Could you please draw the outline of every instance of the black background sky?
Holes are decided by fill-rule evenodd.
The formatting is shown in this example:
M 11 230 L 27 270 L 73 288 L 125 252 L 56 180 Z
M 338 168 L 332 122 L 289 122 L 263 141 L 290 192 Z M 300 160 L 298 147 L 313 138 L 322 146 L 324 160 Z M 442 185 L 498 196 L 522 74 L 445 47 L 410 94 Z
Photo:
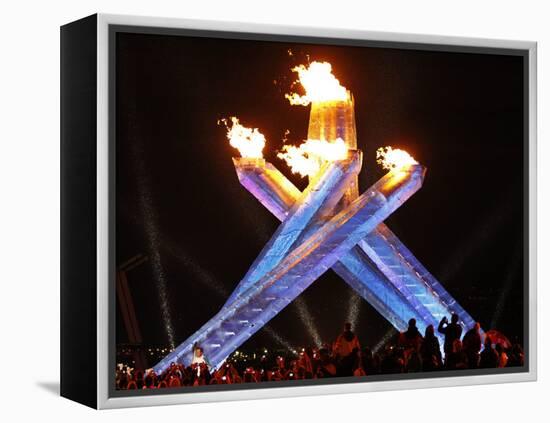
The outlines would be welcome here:
M 384 174 L 375 161 L 376 148 L 388 145 L 407 150 L 429 170 L 423 187 L 385 222 L 462 305 L 486 329 L 494 326 L 513 338 L 523 336 L 523 70 L 521 56 L 436 52 L 382 48 L 350 47 L 118 33 L 117 37 L 116 120 L 116 255 L 117 265 L 140 253 L 148 255 L 150 260 L 127 274 L 145 344 L 167 343 L 158 294 L 159 268 L 165 282 L 176 343 L 183 341 L 217 312 L 278 225 L 278 221 L 239 184 L 230 158 L 238 154 L 227 142 L 224 128 L 216 123 L 220 117 L 238 116 L 244 125 L 258 127 L 268 140 L 263 155 L 303 190 L 306 180 L 291 174 L 286 165 L 275 157 L 286 129 L 290 130 L 289 142 L 297 143 L 306 137 L 309 107 L 290 106 L 284 96 L 295 77 L 290 68 L 307 60 L 331 61 L 335 75 L 354 95 L 359 148 L 365 152 L 359 187 L 364 190 Z M 335 339 L 347 317 L 351 298 L 356 294 L 330 270 L 299 296 L 310 311 L 316 328 L 325 341 Z M 296 346 L 313 342 L 295 304 L 291 304 L 270 322 L 272 328 Z M 375 345 L 391 326 L 362 300 L 356 330 L 363 344 Z M 248 347 L 275 346 L 273 339 L 263 329 L 247 342 Z M 117 311 L 117 342 L 126 342 L 126 334 Z

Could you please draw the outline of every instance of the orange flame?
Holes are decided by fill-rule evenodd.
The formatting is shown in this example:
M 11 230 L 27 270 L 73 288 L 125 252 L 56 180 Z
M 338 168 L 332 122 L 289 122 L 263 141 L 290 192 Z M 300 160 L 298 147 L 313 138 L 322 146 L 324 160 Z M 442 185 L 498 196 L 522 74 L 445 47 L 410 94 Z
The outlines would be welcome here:
M 380 148 L 376 151 L 377 163 L 381 165 L 384 169 L 391 170 L 415 164 L 419 164 L 410 154 L 403 150 L 399 149 L 394 149 L 390 146 Z
M 345 143 L 340 137 L 333 142 L 322 140 L 307 140 L 298 147 L 290 145 L 283 146 L 282 152 L 278 153 L 277 157 L 284 160 L 291 169 L 292 173 L 299 173 L 302 177 L 309 176 L 314 176 L 320 169 L 324 162 L 342 160 L 348 157 L 348 149 Z
M 350 94 L 345 87 L 342 86 L 339 81 L 332 73 L 332 67 L 330 63 L 326 62 L 319 62 L 313 61 L 308 67 L 301 65 L 294 67 L 292 71 L 298 73 L 299 79 L 295 82 L 301 84 L 306 92 L 304 96 L 296 93 L 286 94 L 285 96 L 292 105 L 301 105 L 306 106 L 313 102 L 340 101 L 345 101 L 350 99 Z
M 231 146 L 239 150 L 241 157 L 245 158 L 258 159 L 263 158 L 262 151 L 266 143 L 264 135 L 256 128 L 248 128 L 240 124 L 238 119 L 235 117 L 231 117 L 231 127 L 229 127 L 226 119 L 221 119 L 217 124 L 224 123 L 227 128 L 227 137 L 229 140 Z

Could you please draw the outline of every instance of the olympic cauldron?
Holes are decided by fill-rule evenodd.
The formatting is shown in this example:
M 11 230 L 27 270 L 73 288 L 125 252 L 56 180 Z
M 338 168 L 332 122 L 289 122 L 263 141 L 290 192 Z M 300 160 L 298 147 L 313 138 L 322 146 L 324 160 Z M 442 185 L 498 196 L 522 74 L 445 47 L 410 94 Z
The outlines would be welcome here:
M 383 222 L 422 186 L 427 169 L 412 159 L 396 164 L 381 179 L 359 196 L 357 177 L 362 165 L 362 153 L 357 148 L 353 98 L 349 92 L 342 100 L 312 101 L 307 140 L 344 141 L 346 148 L 345 157 L 332 161 L 323 161 L 314 175 L 310 175 L 308 187 L 302 192 L 272 164 L 260 157 L 246 157 L 232 158 L 240 184 L 277 218 L 281 223 L 219 312 L 152 368 L 158 375 L 175 362 L 190 364 L 194 345 L 200 345 L 211 367 L 216 369 L 240 346 L 329 269 L 335 272 L 399 331 L 406 330 L 409 318 L 415 318 L 420 332 L 430 325 L 437 326 L 442 317 L 455 313 L 464 329 L 470 329 L 475 322 L 425 267 Z

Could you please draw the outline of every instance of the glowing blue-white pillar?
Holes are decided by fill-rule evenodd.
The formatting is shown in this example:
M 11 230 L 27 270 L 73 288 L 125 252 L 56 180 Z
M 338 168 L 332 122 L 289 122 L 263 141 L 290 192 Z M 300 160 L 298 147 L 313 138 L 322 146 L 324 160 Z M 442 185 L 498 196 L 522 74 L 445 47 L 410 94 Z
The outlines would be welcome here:
M 437 326 L 442 317 L 457 314 L 464 332 L 474 327 L 475 321 L 423 265 L 386 225 L 381 224 L 358 244 L 373 261 L 396 286 L 404 286 L 428 309 L 433 317 L 432 324 Z

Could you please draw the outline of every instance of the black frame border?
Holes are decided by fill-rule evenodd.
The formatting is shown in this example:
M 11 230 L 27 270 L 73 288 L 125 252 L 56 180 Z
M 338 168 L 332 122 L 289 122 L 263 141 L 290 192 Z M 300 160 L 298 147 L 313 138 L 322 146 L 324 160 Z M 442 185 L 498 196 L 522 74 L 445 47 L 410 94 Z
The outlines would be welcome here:
M 92 15 L 61 27 L 60 32 L 60 225 L 60 395 L 93 408 L 97 408 L 97 356 L 97 156 L 97 15 Z

